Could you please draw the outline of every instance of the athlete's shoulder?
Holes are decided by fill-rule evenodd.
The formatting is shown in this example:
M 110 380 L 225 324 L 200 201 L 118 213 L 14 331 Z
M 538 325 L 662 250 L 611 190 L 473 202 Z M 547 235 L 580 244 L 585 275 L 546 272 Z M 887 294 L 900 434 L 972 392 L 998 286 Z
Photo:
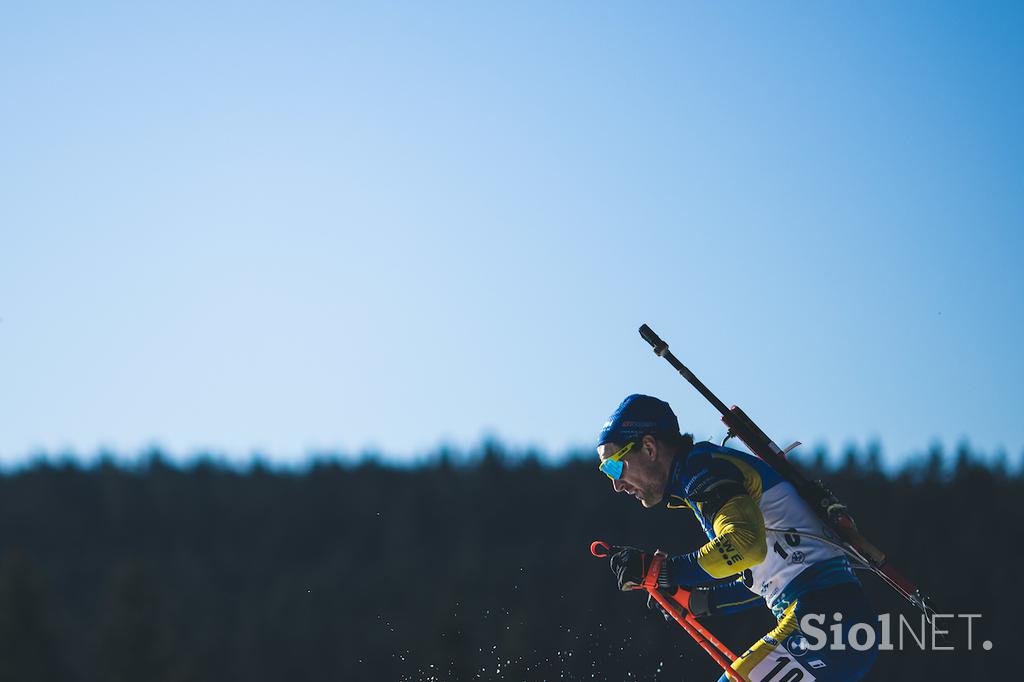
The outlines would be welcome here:
M 724 481 L 742 483 L 744 479 L 743 473 L 737 465 L 728 459 L 720 456 L 729 450 L 708 442 L 700 442 L 694 444 L 682 465 L 680 479 L 681 487 L 686 497 L 691 498 L 698 497 L 714 486 Z
M 773 468 L 754 455 L 710 442 L 702 442 L 694 445 L 682 476 L 689 481 L 691 489 L 698 491 L 720 479 L 739 481 L 743 483 L 748 492 L 755 500 L 759 500 L 761 493 L 779 484 L 783 479 Z
M 706 470 L 731 471 L 745 464 L 750 464 L 758 459 L 746 453 L 719 445 L 712 442 L 706 441 L 695 443 L 685 459 L 684 473 L 696 474 Z

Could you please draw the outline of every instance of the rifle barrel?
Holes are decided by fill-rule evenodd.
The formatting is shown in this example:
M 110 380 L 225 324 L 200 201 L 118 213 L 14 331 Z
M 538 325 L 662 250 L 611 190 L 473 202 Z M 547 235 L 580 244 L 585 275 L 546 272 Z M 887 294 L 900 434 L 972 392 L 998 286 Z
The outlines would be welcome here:
M 640 335 L 650 344 L 657 355 L 664 358 L 671 365 L 724 416 L 730 411 L 723 402 L 695 376 L 693 372 L 680 362 L 669 350 L 669 347 L 648 325 L 644 324 L 639 328 Z

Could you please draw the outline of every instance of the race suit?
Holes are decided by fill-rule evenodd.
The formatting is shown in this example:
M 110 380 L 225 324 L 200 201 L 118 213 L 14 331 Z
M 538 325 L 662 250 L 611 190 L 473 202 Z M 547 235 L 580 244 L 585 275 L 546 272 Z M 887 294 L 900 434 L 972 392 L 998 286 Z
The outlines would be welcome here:
M 850 645 L 850 628 L 861 622 L 873 630 L 878 622 L 843 551 L 807 534 L 835 538 L 791 484 L 758 457 L 703 441 L 674 459 L 665 495 L 668 508 L 691 508 L 710 540 L 694 552 L 668 558 L 670 582 L 686 588 L 737 575 L 738 579 L 713 587 L 708 602 L 713 613 L 732 613 L 764 601 L 779 621 L 775 628 L 734 661 L 733 669 L 749 682 L 844 682 L 861 679 L 877 657 L 876 637 L 854 639 L 858 647 Z M 798 625 L 805 614 L 824 614 L 826 624 L 817 626 L 830 633 L 827 647 L 812 651 Z M 832 646 L 835 639 L 829 629 L 834 613 L 841 613 L 839 649 Z

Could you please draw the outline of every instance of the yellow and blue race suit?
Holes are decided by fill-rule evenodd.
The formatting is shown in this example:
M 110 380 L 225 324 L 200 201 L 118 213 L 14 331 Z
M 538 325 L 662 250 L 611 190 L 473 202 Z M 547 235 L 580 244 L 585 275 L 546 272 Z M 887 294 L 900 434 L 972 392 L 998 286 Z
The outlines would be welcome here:
M 875 661 L 876 648 L 861 651 L 849 646 L 808 651 L 798 623 L 804 614 L 843 614 L 843 638 L 854 624 L 864 623 L 873 628 L 877 620 L 843 551 L 812 536 L 829 537 L 833 535 L 793 487 L 766 463 L 752 455 L 703 441 L 675 458 L 671 469 L 665 497 L 669 508 L 691 508 L 710 540 L 693 552 L 668 558 L 670 582 L 686 588 L 736 576 L 736 580 L 712 587 L 708 604 L 714 613 L 731 613 L 764 601 L 778 618 L 778 625 L 735 661 L 733 667 L 745 680 L 778 682 L 847 681 L 860 679 Z

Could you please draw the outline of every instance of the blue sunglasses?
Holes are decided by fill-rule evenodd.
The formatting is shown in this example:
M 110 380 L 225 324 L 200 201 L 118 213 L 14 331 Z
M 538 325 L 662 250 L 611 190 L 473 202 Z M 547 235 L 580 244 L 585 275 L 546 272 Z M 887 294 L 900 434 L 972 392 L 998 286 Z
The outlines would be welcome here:
M 636 442 L 630 442 L 621 449 L 609 457 L 601 461 L 598 469 L 612 480 L 618 480 L 622 475 L 624 467 L 623 459 L 631 450 Z

